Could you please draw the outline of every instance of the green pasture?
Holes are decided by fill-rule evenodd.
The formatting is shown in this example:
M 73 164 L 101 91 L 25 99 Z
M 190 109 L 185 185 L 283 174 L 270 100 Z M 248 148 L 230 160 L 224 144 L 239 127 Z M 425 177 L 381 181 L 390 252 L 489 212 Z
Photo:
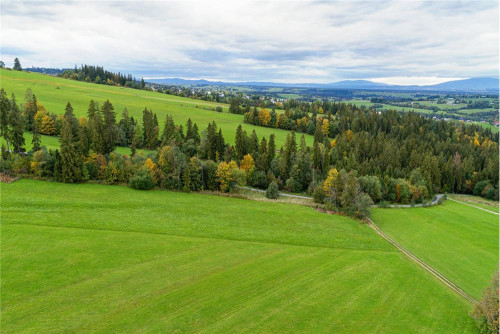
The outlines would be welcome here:
M 442 205 L 427 208 L 389 209 L 376 208 L 372 213 L 372 220 L 389 236 L 433 267 L 445 276 L 477 299 L 481 297 L 482 293 L 498 268 L 499 256 L 499 235 L 498 216 L 469 206 L 451 201 L 447 201 Z
M 194 332 L 215 333 L 256 332 L 429 333 L 475 333 L 475 323 L 469 315 L 471 305 L 383 240 L 366 225 L 350 218 L 320 213 L 311 208 L 294 205 L 252 201 L 227 197 L 159 191 L 137 191 L 126 187 L 85 184 L 63 184 L 21 179 L 13 184 L 1 184 L 2 197 L 1 254 L 2 259 L 1 288 L 2 333 L 95 332 Z

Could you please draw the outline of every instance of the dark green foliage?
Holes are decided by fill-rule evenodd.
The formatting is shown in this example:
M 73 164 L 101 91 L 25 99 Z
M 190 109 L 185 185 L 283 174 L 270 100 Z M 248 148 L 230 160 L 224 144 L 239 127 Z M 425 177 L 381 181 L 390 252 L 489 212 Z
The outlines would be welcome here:
M 14 64 L 13 69 L 17 71 L 22 71 L 22 69 L 19 59 L 16 57 L 14 60 Z
M 321 185 L 319 185 L 314 188 L 313 196 L 313 200 L 314 202 L 319 204 L 323 204 L 326 196 L 323 188 Z
M 473 190 L 473 194 L 476 196 L 483 196 L 484 198 L 483 192 L 488 185 L 490 185 L 490 183 L 488 180 L 484 180 L 476 183 Z
M 135 176 L 131 177 L 129 183 L 132 188 L 140 190 L 149 190 L 153 188 L 154 187 L 154 183 L 151 177 L 150 172 L 146 167 L 142 167 L 133 175 Z
M 274 181 L 270 183 L 270 184 L 266 191 L 266 197 L 270 199 L 277 199 L 279 196 L 279 188 L 276 182 Z
M 25 146 L 25 140 L 24 136 L 25 124 L 24 118 L 17 104 L 14 94 L 13 93 L 10 105 L 11 108 L 9 114 L 9 118 L 10 130 L 8 134 L 9 140 L 13 146 L 13 151 L 19 154 L 25 151 L 24 144 Z
M 82 164 L 81 157 L 78 151 L 75 147 L 73 140 L 72 126 L 70 121 L 71 120 L 65 117 L 63 121 L 63 126 L 62 126 L 60 142 L 61 144 L 60 163 L 61 169 L 60 180 L 67 183 L 74 183 L 82 181 L 83 177 L 82 172 Z

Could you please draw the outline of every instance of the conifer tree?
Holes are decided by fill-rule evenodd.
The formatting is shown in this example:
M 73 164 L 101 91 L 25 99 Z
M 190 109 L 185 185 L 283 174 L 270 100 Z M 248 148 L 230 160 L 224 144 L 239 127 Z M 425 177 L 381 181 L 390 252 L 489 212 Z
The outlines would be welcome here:
M 62 125 L 60 142 L 61 152 L 61 181 L 68 183 L 78 182 L 82 180 L 81 168 L 81 161 L 80 156 L 76 149 L 74 144 L 73 139 L 72 127 L 70 119 L 65 117 L 63 120 L 63 125 Z
M 32 149 L 32 151 L 36 151 L 40 150 L 41 146 L 40 142 L 41 140 L 41 139 L 37 123 L 35 122 L 34 121 L 33 128 Z
M 171 115 L 167 115 L 165 121 L 164 128 L 162 134 L 162 141 L 161 146 L 169 145 L 172 140 L 175 139 L 175 131 L 176 133 L 175 125 L 174 121 Z
M 20 154 L 25 151 L 24 145 L 25 145 L 24 131 L 25 129 L 25 122 L 21 112 L 17 104 L 14 93 L 12 97 L 10 104 L 11 108 L 9 115 L 9 122 L 11 127 L 10 136 L 11 144 L 12 142 L 14 152 Z
M 116 113 L 114 112 L 114 108 L 112 104 L 107 100 L 102 106 L 101 110 L 103 117 L 103 129 L 102 133 L 103 145 L 103 153 L 106 154 L 113 152 L 115 148 L 117 139 L 116 122 Z
M 10 139 L 10 125 L 9 127 L 10 120 L 10 116 L 11 107 L 9 99 L 8 99 L 6 91 L 2 87 L 0 90 L 0 133 L 1 137 L 6 141 L 7 151 L 10 151 L 9 145 Z

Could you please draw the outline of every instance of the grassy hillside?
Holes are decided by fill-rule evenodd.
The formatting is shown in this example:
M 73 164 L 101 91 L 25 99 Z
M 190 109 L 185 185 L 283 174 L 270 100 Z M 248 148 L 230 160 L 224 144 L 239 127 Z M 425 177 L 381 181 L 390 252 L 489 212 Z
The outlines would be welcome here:
M 498 216 L 484 211 L 451 201 L 446 201 L 443 205 L 427 208 L 393 209 L 374 209 L 371 217 L 379 227 L 395 240 L 443 274 L 467 292 L 479 299 L 498 266 L 499 257 Z
M 127 108 L 131 116 L 142 121 L 142 111 L 146 107 L 157 113 L 161 128 L 167 114 L 171 114 L 177 124 L 185 125 L 186 121 L 190 118 L 199 125 L 200 131 L 206 129 L 207 124 L 215 120 L 218 126 L 222 128 L 225 140 L 234 144 L 235 131 L 239 124 L 250 134 L 254 128 L 259 138 L 275 133 L 278 149 L 284 142 L 288 131 L 278 129 L 266 128 L 243 123 L 243 116 L 227 113 L 228 106 L 226 105 L 146 91 L 120 87 L 94 84 L 54 77 L 35 73 L 12 71 L 1 69 L 0 74 L 1 87 L 5 89 L 9 95 L 14 92 L 19 103 L 23 100 L 26 89 L 31 88 L 33 92 L 49 112 L 58 114 L 63 113 L 67 102 L 72 104 L 76 116 L 86 116 L 89 102 L 92 98 L 102 104 L 107 98 L 112 103 L 119 118 L 123 109 Z M 222 106 L 225 112 L 218 113 L 213 110 L 218 105 Z M 306 134 L 307 144 L 312 145 L 313 137 Z
M 322 214 L 310 208 L 205 195 L 154 191 L 142 192 L 123 187 L 95 185 L 72 185 L 22 180 L 11 184 L 2 184 L 2 281 L 2 332 L 67 332 L 90 331 L 113 332 L 340 332 L 349 333 L 370 332 L 397 333 L 406 332 L 473 333 L 476 327 L 468 314 L 471 306 L 386 243 L 365 225 L 345 217 Z

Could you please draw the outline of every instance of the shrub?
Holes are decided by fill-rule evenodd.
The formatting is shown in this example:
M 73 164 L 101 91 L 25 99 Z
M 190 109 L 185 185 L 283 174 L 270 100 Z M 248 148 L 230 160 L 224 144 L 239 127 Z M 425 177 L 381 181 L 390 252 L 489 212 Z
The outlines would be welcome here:
M 496 196 L 496 193 L 498 190 L 492 187 L 489 187 L 487 191 L 486 192 L 485 197 L 490 200 L 494 200 Z
M 279 196 L 279 189 L 277 183 L 274 181 L 270 183 L 270 184 L 266 191 L 266 197 L 270 199 L 277 199 Z
M 217 111 L 215 112 L 222 112 L 223 110 L 221 106 L 217 106 L 215 110 Z
M 472 314 L 476 321 L 478 325 L 480 333 L 498 333 L 499 329 L 499 300 L 498 296 L 499 292 L 499 285 L 498 272 L 496 272 L 493 279 L 491 283 L 484 292 L 482 298 L 479 303 L 475 305 L 474 310 Z
M 325 193 L 322 185 L 321 184 L 317 186 L 316 186 L 313 193 L 313 201 L 316 203 L 323 204 L 325 199 Z
M 477 196 L 481 196 L 483 191 L 485 187 L 489 185 L 489 181 L 485 180 L 484 180 L 476 183 L 473 190 L 473 195 Z
M 141 167 L 130 180 L 129 182 L 131 187 L 135 189 L 144 190 L 149 190 L 153 188 L 154 187 L 154 183 L 151 177 L 149 170 L 145 167 Z

